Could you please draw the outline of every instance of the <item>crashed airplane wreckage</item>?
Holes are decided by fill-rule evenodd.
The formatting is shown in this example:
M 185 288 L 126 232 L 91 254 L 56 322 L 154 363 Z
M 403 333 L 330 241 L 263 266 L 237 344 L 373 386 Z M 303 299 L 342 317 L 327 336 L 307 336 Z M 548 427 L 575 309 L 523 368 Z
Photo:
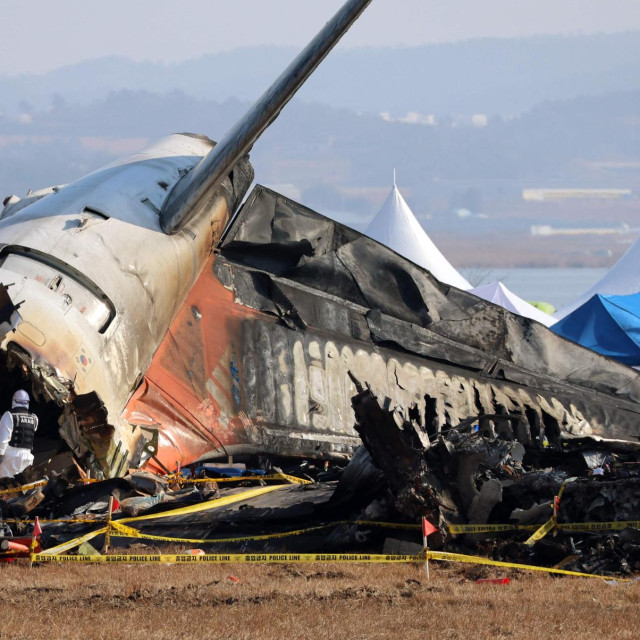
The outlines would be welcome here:
M 360 441 L 353 427 L 351 398 L 357 390 L 350 376 L 367 382 L 375 392 L 410 410 L 421 426 L 423 442 L 475 415 L 518 414 L 532 444 L 562 448 L 565 443 L 582 439 L 609 439 L 614 447 L 633 448 L 640 432 L 637 372 L 567 341 L 538 324 L 467 293 L 439 283 L 430 274 L 372 240 L 263 187 L 257 186 L 234 220 L 216 251 L 210 255 L 145 371 L 139 372 L 116 426 L 108 425 L 103 402 L 87 386 L 104 371 L 103 362 L 85 347 L 86 376 L 76 375 L 75 388 L 87 391 L 68 402 L 71 393 L 50 370 L 34 363 L 34 347 L 27 352 L 25 334 L 35 323 L 23 321 L 6 339 L 7 364 L 32 373 L 35 389 L 62 403 L 61 432 L 80 461 L 94 458 L 108 476 L 145 463 L 153 471 L 173 470 L 198 460 L 257 455 L 347 460 Z M 145 444 L 135 457 L 121 445 L 117 456 L 107 452 L 138 434 Z M 138 300 L 150 314 L 156 307 L 151 294 Z M 43 287 L 39 280 L 23 278 L 26 286 Z M 65 327 L 69 340 L 77 336 L 70 321 Z M 81 347 L 70 346 L 74 362 Z M 145 342 L 135 340 L 128 346 L 135 350 Z M 149 324 L 140 333 L 148 336 Z
M 637 372 L 564 340 L 540 325 L 436 280 L 427 272 L 370 239 L 258 185 L 234 217 L 254 175 L 246 152 L 369 2 L 350 0 L 218 145 L 203 136 L 179 134 L 68 185 L 7 200 L 0 219 L 1 371 L 0 399 L 8 408 L 11 391 L 30 383 L 41 425 L 37 435 L 41 461 L 68 447 L 79 465 L 97 477 L 123 476 L 130 467 L 165 472 L 201 460 L 242 456 L 296 457 L 346 461 L 361 441 L 354 429 L 351 399 L 356 390 L 352 377 L 367 382 L 376 393 L 410 409 L 421 425 L 424 441 L 474 415 L 520 414 L 534 444 L 547 440 L 553 448 L 580 437 L 635 442 L 640 432 L 640 379 Z

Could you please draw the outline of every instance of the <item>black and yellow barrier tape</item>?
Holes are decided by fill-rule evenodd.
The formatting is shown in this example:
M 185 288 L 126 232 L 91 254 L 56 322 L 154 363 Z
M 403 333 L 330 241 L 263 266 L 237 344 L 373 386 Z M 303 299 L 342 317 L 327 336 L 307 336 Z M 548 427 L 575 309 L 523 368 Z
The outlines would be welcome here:
M 549 520 L 544 525 L 536 524 L 523 525 L 513 524 L 447 524 L 446 527 L 449 533 L 455 535 L 485 533 L 520 532 L 537 531 L 542 527 L 549 526 Z M 581 532 L 615 530 L 620 530 L 628 527 L 640 529 L 640 520 L 628 521 L 591 522 L 579 523 L 568 523 L 556 522 L 555 527 L 561 531 L 572 531 Z
M 342 521 L 324 524 L 297 530 L 257 535 L 210 539 L 182 538 L 146 534 L 136 529 L 122 524 L 122 520 L 110 522 L 104 527 L 46 550 L 43 554 L 52 555 L 69 550 L 100 535 L 107 533 L 113 537 L 125 537 L 177 543 L 185 543 L 218 544 L 234 542 L 257 541 L 290 537 L 321 530 L 345 524 L 386 528 L 407 529 L 420 529 L 420 525 L 369 521 Z
M 273 485 L 271 486 L 254 488 L 240 493 L 213 500 L 154 514 L 124 518 L 119 520 L 119 522 L 131 522 L 140 520 L 155 519 L 159 519 L 179 515 L 194 513 L 224 506 L 246 499 L 250 499 L 266 493 L 286 487 L 288 485 Z M 90 524 L 99 524 L 107 522 L 105 518 L 96 518 L 79 517 L 75 518 L 45 519 L 39 519 L 40 524 L 62 523 L 75 524 L 81 523 Z M 2 519 L 1 521 L 8 524 L 15 523 L 13 524 L 21 523 L 26 525 L 33 524 L 34 520 L 19 519 L 13 518 L 11 519 Z
M 458 535 L 463 534 L 486 533 L 512 532 L 523 531 L 535 531 L 540 526 L 536 524 L 532 525 L 504 524 L 448 524 L 447 529 L 451 534 Z
M 422 525 L 406 523 L 396 523 L 377 521 L 349 521 L 345 520 L 328 523 L 309 528 L 263 535 L 215 539 L 193 539 L 152 536 L 131 528 L 139 533 L 130 537 L 138 537 L 158 540 L 212 543 L 234 541 L 256 540 L 285 537 L 340 525 L 356 525 L 408 530 L 420 530 Z M 486 533 L 500 533 L 538 531 L 542 529 L 540 525 L 494 524 L 448 524 L 447 528 L 449 533 L 456 535 Z M 556 523 L 555 528 L 560 531 L 586 532 L 595 531 L 621 530 L 629 527 L 640 529 L 640 521 L 611 521 L 607 522 Z M 107 518 L 77 518 L 39 519 L 40 524 L 106 524 Z M 7 518 L 1 521 L 8 524 L 23 524 L 31 527 L 35 521 L 28 519 Z M 114 525 L 123 521 L 132 522 L 130 518 L 113 521 Z M 551 521 L 547 521 L 542 527 L 547 527 Z M 175 510 L 167 513 L 175 515 Z M 116 536 L 118 531 L 113 531 Z
M 618 530 L 629 528 L 627 527 L 640 529 L 640 521 L 613 521 L 609 522 L 598 522 L 576 523 L 557 523 L 557 528 L 563 531 L 569 531 L 584 532 L 595 531 Z
M 254 498 L 268 493 L 286 488 L 288 485 L 271 485 L 269 486 L 251 488 L 244 491 L 205 502 L 190 505 L 167 511 L 139 516 L 134 516 L 120 519 L 119 522 L 123 523 L 162 519 L 182 515 L 186 515 L 214 509 L 232 504 L 241 501 Z
M 559 490 L 552 503 L 552 515 L 548 521 L 541 526 L 525 541 L 524 545 L 532 546 L 537 542 L 544 538 L 549 532 L 554 531 L 554 536 L 558 529 L 557 522 L 560 503 L 560 500 L 567 485 L 575 481 L 576 477 L 572 477 L 563 481 L 563 482 Z
M 72 518 L 52 518 L 54 519 L 39 518 L 38 520 L 41 525 L 46 524 L 61 524 L 59 523 L 68 524 L 78 524 L 82 523 L 89 524 L 100 524 L 107 521 L 106 517 L 102 516 L 101 517 L 91 518 L 87 517 L 81 518 L 82 517 Z M 7 524 L 16 524 L 33 525 L 35 521 L 30 519 L 7 518 L 0 521 Z
M 526 540 L 524 544 L 530 546 L 534 545 L 538 541 L 545 537 L 549 532 L 557 528 L 555 514 L 550 519 L 541 526 Z
M 103 518 L 96 518 L 78 517 L 76 518 L 39 519 L 40 524 L 59 523 L 67 523 L 71 524 L 80 523 L 98 523 L 107 521 Z M 216 506 L 224 506 L 213 500 L 205 503 L 199 503 L 182 509 L 190 509 L 195 506 L 194 510 L 186 511 L 174 510 L 144 517 L 151 518 L 168 517 L 169 514 L 174 515 L 181 515 L 209 508 L 206 505 L 216 502 Z M 276 480 L 285 480 L 291 484 L 311 484 L 311 481 L 284 474 L 278 474 L 267 477 L 267 479 Z M 263 493 L 285 487 L 286 485 L 275 485 L 277 486 L 259 487 L 254 490 L 260 492 L 245 496 L 248 498 L 254 497 Z M 43 481 L 29 485 L 25 485 L 21 488 L 15 488 L 4 492 L 16 492 L 20 490 L 25 490 L 45 485 L 47 481 Z M 2 522 L 13 524 L 21 523 L 26 524 L 33 524 L 33 520 L 12 518 L 8 519 L 2 519 Z M 263 476 L 257 476 L 253 478 L 242 478 L 243 479 L 261 479 L 266 478 Z M 219 480 L 210 479 L 202 480 L 202 481 L 210 482 Z M 234 494 L 232 502 L 238 501 L 235 496 L 240 494 Z M 132 521 L 131 518 L 126 518 L 127 522 Z M 233 478 L 233 480 L 239 480 L 240 478 Z M 137 515 L 135 519 L 142 517 Z M 261 491 L 266 488 L 268 491 Z
M 416 530 L 422 530 L 422 524 L 396 523 L 381 521 L 355 520 L 352 521 L 340 521 L 333 523 L 329 523 L 331 527 L 335 524 L 353 524 L 365 526 L 375 526 L 393 529 Z
M 587 532 L 592 531 L 622 530 L 628 527 L 635 528 L 640 528 L 640 521 L 623 521 L 603 522 L 599 523 L 595 522 L 583 523 L 558 523 L 555 516 L 553 516 L 535 531 L 524 543 L 530 546 L 546 536 L 551 530 L 560 531 Z
M 342 525 L 354 525 L 387 528 L 418 530 L 421 525 L 368 521 L 338 521 L 305 528 L 273 533 L 210 539 L 182 538 L 146 534 L 134 528 L 121 524 L 122 521 L 112 521 L 110 524 L 112 536 L 127 537 L 178 543 L 190 543 L 217 544 L 239 542 L 258 541 L 297 536 L 327 529 Z
M 212 563 L 217 564 L 240 563 L 308 563 L 334 562 L 355 563 L 400 563 L 425 562 L 425 555 L 355 554 L 351 553 L 341 554 L 258 554 L 206 554 L 202 555 L 182 554 L 114 555 L 95 555 L 83 556 L 77 555 L 57 556 L 45 555 L 41 553 L 32 555 L 34 562 L 54 562 L 121 563 Z
M 94 532 L 89 533 L 41 552 L 46 555 L 54 555 L 73 548 L 103 533 L 110 535 L 113 530 L 113 525 L 115 521 L 121 525 L 132 522 L 162 519 L 179 515 L 185 515 L 214 509 L 252 498 L 284 488 L 287 485 L 276 485 L 270 486 L 253 488 L 242 492 L 209 501 L 154 514 L 126 518 L 109 522 L 108 525 Z
M 218 478 L 201 478 L 193 479 L 169 476 L 164 479 L 170 482 L 176 482 L 180 484 L 217 483 L 224 483 L 248 481 L 275 480 L 285 481 L 290 484 L 297 484 L 301 485 L 312 484 L 314 481 L 282 473 L 274 473 L 276 474 L 249 476 L 245 476 Z M 10 488 L 0 489 L 0 495 L 27 491 L 36 488 L 45 486 L 49 481 L 44 479 L 38 481 Z M 98 482 L 98 479 L 88 479 L 85 481 L 80 481 L 77 485 L 83 485 Z
M 42 553 L 32 554 L 30 559 L 34 562 L 85 563 L 109 563 L 132 564 L 142 563 L 197 564 L 284 563 L 422 563 L 429 560 L 486 565 L 571 576 L 611 580 L 611 576 L 604 576 L 560 569 L 492 560 L 478 556 L 436 551 L 429 551 L 425 554 L 407 555 L 336 553 L 338 554 L 312 554 L 304 553 L 262 554 L 258 553 L 250 554 L 145 554 L 91 555 L 59 555 L 53 556 Z M 620 582 L 630 582 L 627 578 L 617 579 Z
M 18 486 L 12 488 L 8 488 L 0 490 L 0 495 L 19 492 L 25 492 L 33 489 L 42 487 L 47 485 L 49 481 L 48 479 L 44 479 L 37 481 Z M 81 486 L 93 483 L 99 482 L 99 479 L 87 479 L 83 481 L 77 481 L 75 486 Z
M 44 556 L 56 556 L 79 546 L 84 543 L 89 541 L 98 536 L 107 533 L 107 527 L 102 528 L 94 531 L 55 546 L 45 550 L 41 551 L 39 555 Z

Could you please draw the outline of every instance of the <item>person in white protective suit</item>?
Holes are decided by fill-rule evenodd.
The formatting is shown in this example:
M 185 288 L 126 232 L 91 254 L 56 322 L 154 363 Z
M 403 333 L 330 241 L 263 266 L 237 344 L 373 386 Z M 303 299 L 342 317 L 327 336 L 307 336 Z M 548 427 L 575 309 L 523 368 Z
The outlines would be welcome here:
M 29 411 L 30 398 L 27 392 L 22 389 L 14 393 L 12 401 L 12 409 L 4 413 L 0 419 L 0 478 L 12 477 L 21 472 L 33 463 L 33 453 L 34 438 L 38 425 L 38 417 Z

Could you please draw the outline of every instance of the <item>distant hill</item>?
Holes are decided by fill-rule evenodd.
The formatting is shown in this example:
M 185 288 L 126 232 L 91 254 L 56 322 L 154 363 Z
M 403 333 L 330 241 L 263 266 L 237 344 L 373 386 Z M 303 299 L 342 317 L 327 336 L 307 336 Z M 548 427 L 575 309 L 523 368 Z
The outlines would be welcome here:
M 273 184 L 291 184 L 339 207 L 342 201 L 334 199 L 336 189 L 375 188 L 389 183 L 392 168 L 396 168 L 404 186 L 411 187 L 424 203 L 438 194 L 448 198 L 452 189 L 466 189 L 470 185 L 498 191 L 500 182 L 509 183 L 514 191 L 523 185 L 631 186 L 640 180 L 640 172 L 619 174 L 608 166 L 640 166 L 640 90 L 544 102 L 517 118 L 492 117 L 484 127 L 463 126 L 451 118 L 442 118 L 433 126 L 384 121 L 381 117 L 294 100 L 251 151 L 258 179 Z M 0 196 L 71 180 L 116 157 L 144 145 L 148 141 L 176 131 L 199 132 L 219 139 L 250 104 L 233 99 L 220 103 L 175 92 L 164 94 L 123 90 L 87 105 L 70 104 L 59 98 L 51 109 L 35 111 L 27 117 L 0 116 Z
M 423 114 L 521 114 L 545 100 L 559 100 L 618 91 L 640 90 L 640 31 L 620 34 L 565 36 L 544 36 L 516 39 L 484 39 L 411 48 L 371 48 L 334 51 L 299 93 L 299 100 L 372 113 L 388 112 L 397 117 L 413 111 Z M 47 108 L 57 95 L 70 103 L 86 104 L 103 99 L 110 93 L 124 89 L 162 94 L 177 90 L 196 98 L 223 102 L 231 98 L 251 100 L 258 96 L 295 55 L 294 48 L 260 47 L 215 54 L 177 64 L 138 62 L 118 57 L 89 60 L 44 74 L 0 78 L 0 110 L 11 113 Z

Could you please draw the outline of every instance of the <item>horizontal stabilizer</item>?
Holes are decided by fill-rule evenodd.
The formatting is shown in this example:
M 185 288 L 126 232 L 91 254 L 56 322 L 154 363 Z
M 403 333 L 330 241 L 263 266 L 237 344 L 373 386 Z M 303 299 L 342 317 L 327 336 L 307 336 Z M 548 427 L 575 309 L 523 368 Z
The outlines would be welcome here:
M 348 0 L 334 16 L 249 110 L 227 133 L 211 152 L 187 175 L 178 183 L 166 202 L 161 212 L 160 220 L 163 231 L 169 234 L 175 233 L 193 216 L 205 207 L 226 176 L 232 171 L 235 165 L 251 148 L 254 143 L 279 114 L 282 109 L 372 0 Z

